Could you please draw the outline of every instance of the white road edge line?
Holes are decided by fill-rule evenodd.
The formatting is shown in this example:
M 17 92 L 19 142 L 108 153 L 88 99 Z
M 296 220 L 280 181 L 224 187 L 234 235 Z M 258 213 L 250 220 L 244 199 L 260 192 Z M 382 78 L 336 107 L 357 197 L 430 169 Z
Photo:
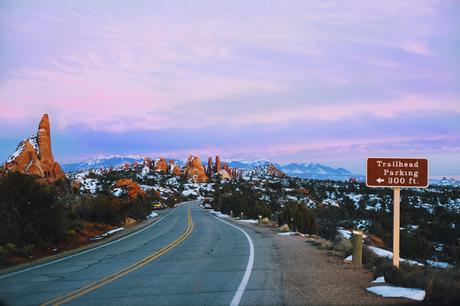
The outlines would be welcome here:
M 253 242 L 249 235 L 248 236 L 247 232 L 240 228 L 232 224 L 217 217 L 216 218 L 222 222 L 227 224 L 241 231 L 246 237 L 249 243 L 250 249 L 250 251 L 248 263 L 242 280 L 230 304 L 230 306 L 238 306 L 241 300 L 243 294 L 245 290 L 251 274 L 254 262 L 254 247 Z
M 133 236 L 142 232 L 157 224 L 163 220 L 171 214 L 176 211 L 175 209 L 170 212 L 161 218 L 157 221 L 133 233 L 102 245 L 97 247 L 92 248 L 75 254 L 55 260 L 34 266 L 13 272 L 4 275 L 0 275 L 0 279 L 6 278 L 25 272 L 37 269 L 56 263 L 75 257 L 79 256 L 116 243 Z

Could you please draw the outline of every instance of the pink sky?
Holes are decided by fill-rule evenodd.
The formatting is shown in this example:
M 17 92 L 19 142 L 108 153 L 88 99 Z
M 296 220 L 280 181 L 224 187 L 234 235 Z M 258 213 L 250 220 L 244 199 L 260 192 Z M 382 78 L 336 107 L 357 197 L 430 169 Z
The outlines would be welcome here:
M 344 163 L 356 171 L 362 170 L 363 156 L 396 154 L 426 156 L 436 159 L 435 173 L 460 174 L 460 127 L 460 92 L 459 33 L 460 7 L 456 1 L 333 1 L 300 1 L 280 1 L 196 1 L 192 2 L 146 1 L 74 1 L 3 1 L 0 5 L 0 43 L 3 47 L 0 56 L 0 158 L 4 159 L 13 151 L 18 140 L 33 133 L 40 116 L 45 112 L 50 114 L 56 139 L 55 155 L 66 162 L 101 153 L 136 153 L 186 155 L 190 151 L 206 153 L 213 149 L 228 157 L 269 157 L 276 161 L 323 161 L 334 164 Z M 340 156 L 334 156 L 329 150 L 341 147 Z

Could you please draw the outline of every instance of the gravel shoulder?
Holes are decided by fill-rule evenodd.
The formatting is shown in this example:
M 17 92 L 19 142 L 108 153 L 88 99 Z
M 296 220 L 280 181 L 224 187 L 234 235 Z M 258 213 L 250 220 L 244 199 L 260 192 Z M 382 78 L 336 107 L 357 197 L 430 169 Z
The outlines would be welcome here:
M 278 258 L 279 268 L 281 272 L 282 300 L 282 305 L 413 305 L 421 303 L 407 299 L 399 298 L 383 298 L 367 291 L 366 288 L 372 286 L 373 274 L 365 268 L 352 266 L 351 264 L 343 262 L 343 258 L 327 250 L 321 250 L 308 242 L 308 238 L 297 236 L 278 236 L 273 228 L 238 222 L 234 222 L 241 226 L 250 228 L 256 231 L 272 237 Z

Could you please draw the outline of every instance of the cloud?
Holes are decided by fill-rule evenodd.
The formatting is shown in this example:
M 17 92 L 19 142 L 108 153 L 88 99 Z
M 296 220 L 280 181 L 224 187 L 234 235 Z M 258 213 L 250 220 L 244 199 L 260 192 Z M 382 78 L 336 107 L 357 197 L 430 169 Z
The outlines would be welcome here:
M 399 146 L 421 139 L 421 130 L 441 139 L 459 126 L 450 119 L 460 114 L 460 72 L 457 63 L 458 35 L 452 24 L 456 24 L 454 2 L 416 1 L 335 1 L 321 2 L 303 1 L 281 2 L 243 1 L 161 2 L 138 1 L 134 4 L 85 1 L 52 4 L 37 1 L 33 3 L 8 2 L 1 14 L 0 43 L 5 46 L 0 57 L 0 117 L 2 126 L 19 126 L 23 121 L 34 122 L 45 112 L 50 113 L 56 133 L 71 135 L 73 129 L 84 130 L 86 138 L 109 143 L 102 150 L 118 148 L 109 138 L 139 133 L 145 137 L 150 133 L 176 138 L 184 146 L 177 146 L 159 135 L 165 144 L 146 142 L 154 149 L 163 152 L 185 152 L 189 150 L 221 150 L 234 154 L 290 156 L 307 154 L 313 146 L 317 152 L 333 150 L 329 144 L 358 150 L 373 140 L 372 132 L 378 131 L 381 138 L 390 142 L 400 139 Z M 309 128 L 316 134 L 314 144 L 300 141 Z M 127 151 L 129 145 L 139 145 L 146 151 L 150 150 L 141 143 L 132 143 L 123 138 L 120 150 Z M 415 132 L 408 123 L 394 135 L 393 128 L 402 119 L 417 127 Z M 444 140 L 444 150 L 457 147 L 455 140 Z M 198 133 L 203 135 L 198 144 L 186 140 Z M 415 119 L 428 123 L 431 130 L 425 129 Z M 362 118 L 372 118 L 378 128 Z M 363 131 L 358 133 L 343 126 L 350 126 Z M 354 137 L 343 137 L 344 128 Z M 89 153 L 92 149 L 88 143 L 84 150 Z

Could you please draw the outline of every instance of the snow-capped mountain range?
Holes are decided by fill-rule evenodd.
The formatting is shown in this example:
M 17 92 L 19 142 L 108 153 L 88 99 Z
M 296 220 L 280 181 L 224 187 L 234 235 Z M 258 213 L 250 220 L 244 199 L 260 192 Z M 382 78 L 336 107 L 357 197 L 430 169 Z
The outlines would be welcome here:
M 365 180 L 363 176 L 354 174 L 346 169 L 340 168 L 334 168 L 317 163 L 291 163 L 283 165 L 266 160 L 253 160 L 253 161 L 233 159 L 224 159 L 223 162 L 227 162 L 231 168 L 237 168 L 243 170 L 251 170 L 253 169 L 267 167 L 271 164 L 289 176 L 304 178 L 326 180 L 324 179 L 339 180 L 347 180 L 350 178 L 355 178 L 360 181 Z M 146 156 L 138 155 L 109 155 L 107 156 L 99 156 L 85 160 L 81 162 L 63 165 L 62 167 L 65 172 L 72 172 L 86 170 L 120 166 L 127 163 L 142 162 Z M 183 161 L 174 159 L 176 164 L 182 167 L 186 163 Z
M 229 166 L 245 170 L 246 169 L 252 169 L 261 167 L 265 167 L 271 164 L 289 176 L 303 178 L 324 180 L 328 179 L 335 180 L 347 180 L 351 178 L 355 178 L 360 181 L 364 181 L 364 176 L 355 174 L 343 168 L 335 168 L 317 163 L 290 163 L 283 165 L 265 160 L 248 161 L 232 160 L 223 160 L 228 162 Z

